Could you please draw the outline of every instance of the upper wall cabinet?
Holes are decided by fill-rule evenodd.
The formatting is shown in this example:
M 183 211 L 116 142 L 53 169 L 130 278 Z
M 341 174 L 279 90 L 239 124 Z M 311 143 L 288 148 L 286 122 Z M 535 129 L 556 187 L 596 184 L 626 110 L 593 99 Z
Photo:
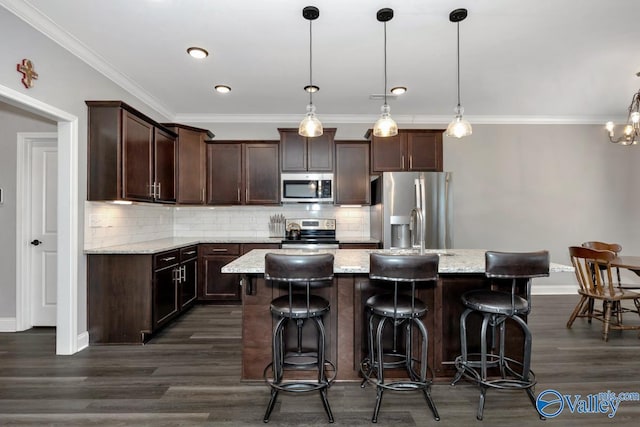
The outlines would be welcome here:
M 333 172 L 334 168 L 333 164 L 335 128 L 325 128 L 321 136 L 311 138 L 300 136 L 297 129 L 291 129 L 279 128 L 280 136 L 280 144 L 281 168 L 283 172 Z
M 279 180 L 278 143 L 266 141 L 217 141 L 207 145 L 207 204 L 222 205 L 231 205 L 254 204 L 260 205 L 279 204 Z
M 409 130 L 399 130 L 398 135 L 391 137 L 375 137 L 369 130 L 364 137 L 371 140 L 371 173 L 402 171 L 442 171 L 443 166 L 442 139 L 443 130 L 407 129 Z
M 121 200 L 176 203 L 176 134 L 121 101 L 85 101 L 89 108 L 88 115 L 88 200 L 100 201 Z
M 345 141 L 336 141 L 335 146 L 335 204 L 339 205 L 344 204 L 370 205 L 370 195 L 369 156 L 370 144 L 367 142 Z
M 184 125 L 172 123 L 164 123 L 163 125 L 178 135 L 177 152 L 177 181 L 178 185 L 176 198 L 178 203 L 183 204 L 201 205 L 206 203 L 206 146 L 205 141 L 212 139 L 215 135 L 207 130 Z

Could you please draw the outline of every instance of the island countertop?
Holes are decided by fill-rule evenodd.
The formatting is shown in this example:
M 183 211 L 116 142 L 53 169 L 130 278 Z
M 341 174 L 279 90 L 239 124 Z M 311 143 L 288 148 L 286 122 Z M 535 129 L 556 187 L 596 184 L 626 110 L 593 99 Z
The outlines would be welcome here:
M 334 274 L 369 274 L 369 254 L 373 252 L 380 253 L 409 254 L 418 252 L 410 250 L 378 249 L 331 249 L 312 251 L 296 249 L 254 249 L 221 268 L 222 273 L 264 274 L 264 260 L 266 253 L 270 252 L 284 254 L 305 254 L 330 253 L 334 254 Z M 427 249 L 425 253 L 435 253 L 440 254 L 439 273 L 485 273 L 485 250 L 479 249 Z M 556 263 L 551 263 L 549 272 L 572 272 L 574 267 Z

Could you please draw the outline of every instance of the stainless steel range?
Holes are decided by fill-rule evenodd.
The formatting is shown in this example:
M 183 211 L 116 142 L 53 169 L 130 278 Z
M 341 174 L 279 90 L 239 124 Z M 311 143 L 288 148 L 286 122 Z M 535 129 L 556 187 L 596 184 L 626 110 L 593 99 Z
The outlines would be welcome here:
M 339 243 L 336 239 L 336 219 L 301 218 L 285 219 L 286 237 L 280 246 L 284 249 L 306 249 L 310 250 L 317 249 L 339 249 Z

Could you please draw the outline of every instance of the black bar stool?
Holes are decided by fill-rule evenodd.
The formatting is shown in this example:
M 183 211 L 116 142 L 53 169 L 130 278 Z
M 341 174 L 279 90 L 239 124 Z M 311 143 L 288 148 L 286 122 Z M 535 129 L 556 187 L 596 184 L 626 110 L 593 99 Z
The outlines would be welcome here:
M 310 293 L 312 286 L 334 279 L 333 266 L 334 256 L 330 254 L 294 255 L 268 253 L 265 257 L 265 280 L 287 283 L 288 287 L 288 294 L 271 300 L 270 311 L 279 318 L 273 330 L 272 353 L 272 361 L 265 369 L 263 375 L 265 382 L 271 387 L 271 397 L 263 421 L 268 422 L 280 391 L 295 393 L 319 391 L 324 408 L 331 424 L 334 420 L 327 398 L 327 390 L 335 378 L 336 366 L 325 358 L 325 330 L 321 316 L 329 311 L 330 303 L 326 299 Z M 317 330 L 317 348 L 310 350 L 304 349 L 302 343 L 302 330 L 305 320 L 312 320 Z M 317 370 L 317 381 L 284 380 L 284 370 L 311 370 Z M 297 345 L 295 349 L 285 348 L 285 329 L 290 320 L 294 321 L 297 328 Z M 332 372 L 331 378 L 327 377 L 327 364 Z M 304 292 L 293 292 L 295 287 L 304 289 Z M 268 377 L 269 370 L 273 376 Z
M 464 293 L 461 299 L 466 308 L 460 319 L 461 355 L 457 357 L 455 362 L 458 372 L 452 383 L 453 386 L 463 377 L 479 385 L 480 393 L 477 419 L 482 421 L 486 392 L 488 388 L 525 390 L 535 408 L 536 400 L 532 389 L 536 382 L 534 374 L 530 368 L 532 336 L 526 322 L 521 316 L 526 316 L 531 310 L 531 278 L 549 276 L 549 255 L 547 251 L 520 253 L 514 253 L 487 251 L 485 255 L 486 273 L 487 278 L 511 280 L 511 292 L 495 290 L 474 290 Z M 512 319 L 524 332 L 524 343 L 522 363 L 505 356 L 506 324 L 507 319 Z M 468 353 L 466 319 L 473 312 L 481 313 L 482 317 L 480 344 L 481 348 L 480 353 Z M 518 295 L 518 283 L 524 282 L 526 297 Z M 488 371 L 491 368 L 499 369 L 499 375 L 489 376 Z M 494 333 L 499 328 L 499 337 Z M 489 326 L 492 332 L 488 336 Z
M 434 254 L 426 255 L 395 255 L 371 253 L 369 278 L 373 279 L 393 282 L 393 292 L 389 294 L 375 295 L 365 301 L 369 316 L 368 329 L 368 355 L 361 363 L 360 370 L 364 378 L 362 386 L 367 382 L 376 386 L 376 402 L 372 422 L 377 421 L 384 390 L 403 391 L 421 390 L 436 420 L 440 419 L 430 393 L 432 381 L 427 376 L 428 331 L 420 319 L 428 312 L 426 304 L 415 296 L 415 282 L 434 281 L 438 279 L 439 256 Z M 405 368 L 409 378 L 385 380 L 385 368 Z M 391 349 L 383 349 L 383 337 L 386 326 L 391 326 L 393 343 Z M 400 326 L 404 326 L 404 349 L 399 349 L 397 343 L 397 333 Z M 402 294 L 398 291 L 401 285 L 410 285 L 410 294 Z M 414 350 L 413 345 L 417 339 L 421 339 L 421 348 Z M 415 327 L 419 333 L 416 340 L 412 334 Z

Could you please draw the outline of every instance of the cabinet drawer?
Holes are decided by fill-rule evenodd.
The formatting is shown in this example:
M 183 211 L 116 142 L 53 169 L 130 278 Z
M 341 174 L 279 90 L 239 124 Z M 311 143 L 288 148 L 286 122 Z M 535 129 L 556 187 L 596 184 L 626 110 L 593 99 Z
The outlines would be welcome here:
M 154 255 L 154 270 L 160 270 L 178 264 L 180 260 L 179 258 L 180 254 L 180 251 L 176 249 L 176 250 L 169 251 Z
M 198 254 L 197 250 L 197 246 L 192 246 L 186 247 L 180 249 L 180 258 L 181 262 L 184 262 L 194 258 L 197 258 Z
M 240 244 L 200 244 L 199 247 L 199 256 L 224 255 L 240 255 Z

